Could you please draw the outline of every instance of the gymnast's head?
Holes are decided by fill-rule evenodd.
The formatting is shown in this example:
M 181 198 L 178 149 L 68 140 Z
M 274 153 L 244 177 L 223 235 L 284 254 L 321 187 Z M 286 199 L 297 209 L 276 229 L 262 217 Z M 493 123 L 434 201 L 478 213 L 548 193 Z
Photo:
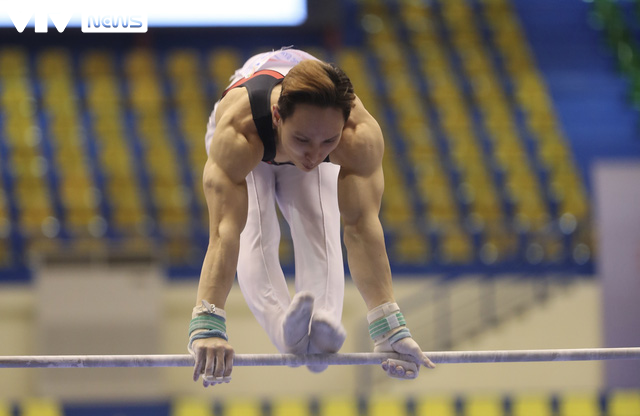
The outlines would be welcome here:
M 349 117 L 355 101 L 355 95 L 350 79 L 341 69 L 334 65 L 314 60 L 305 60 L 293 67 L 283 80 L 281 93 L 277 103 L 273 109 L 273 121 L 276 126 L 280 147 L 297 167 L 305 171 L 310 171 L 322 162 L 338 146 L 344 126 Z

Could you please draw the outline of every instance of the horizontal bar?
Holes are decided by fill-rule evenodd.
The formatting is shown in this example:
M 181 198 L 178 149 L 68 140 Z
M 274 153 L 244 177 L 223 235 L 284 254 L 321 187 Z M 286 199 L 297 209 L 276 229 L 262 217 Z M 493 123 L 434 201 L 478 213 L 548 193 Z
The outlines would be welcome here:
M 603 360 L 640 359 L 640 347 L 626 348 L 564 349 L 532 350 L 474 351 L 424 352 L 435 364 L 456 363 L 497 363 L 568 361 L 596 361 Z M 114 367 L 189 367 L 195 365 L 192 355 L 125 355 L 45 356 L 0 356 L 0 368 L 91 368 Z M 234 359 L 234 366 L 274 366 L 331 365 L 377 365 L 389 358 L 410 360 L 409 357 L 393 353 L 340 353 L 336 354 L 295 355 L 291 354 L 237 354 Z

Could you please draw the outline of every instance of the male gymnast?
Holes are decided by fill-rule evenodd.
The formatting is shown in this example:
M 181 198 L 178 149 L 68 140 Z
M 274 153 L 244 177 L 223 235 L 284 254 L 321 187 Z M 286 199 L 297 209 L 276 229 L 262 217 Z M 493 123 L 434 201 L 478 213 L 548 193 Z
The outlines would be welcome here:
M 350 80 L 342 70 L 299 50 L 285 48 L 251 57 L 236 74 L 211 113 L 205 138 L 208 159 L 204 168 L 203 183 L 210 219 L 210 238 L 201 273 L 190 329 L 189 349 L 195 359 L 194 382 L 202 375 L 204 387 L 230 381 L 234 354 L 226 333 L 225 303 L 237 273 L 240 288 L 252 312 L 280 352 L 297 354 L 336 353 L 347 336 L 341 321 L 344 291 L 344 273 L 340 232 L 341 218 L 351 276 L 368 309 L 369 330 L 377 352 L 396 352 L 412 356 L 415 362 L 387 360 L 381 365 L 390 377 L 411 379 L 417 377 L 420 366 L 435 367 L 411 336 L 393 295 L 391 274 L 379 213 L 384 186 L 382 164 L 384 145 L 381 129 L 354 93 Z M 276 210 L 276 203 L 289 225 L 294 246 L 295 270 L 295 294 L 291 299 L 279 259 L 280 230 Z M 327 366 L 308 366 L 312 372 L 323 371 Z

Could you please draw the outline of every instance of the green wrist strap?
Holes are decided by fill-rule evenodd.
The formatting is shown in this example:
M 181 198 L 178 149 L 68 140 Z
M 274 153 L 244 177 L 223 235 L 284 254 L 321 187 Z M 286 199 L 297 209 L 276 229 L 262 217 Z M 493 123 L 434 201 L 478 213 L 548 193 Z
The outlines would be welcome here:
M 401 312 L 397 312 L 390 315 L 379 319 L 373 322 L 369 326 L 369 333 L 371 338 L 374 339 L 384 334 L 393 329 L 406 325 L 406 322 L 402 313 Z
M 189 326 L 189 333 L 190 337 L 194 331 L 203 329 L 208 330 L 220 331 L 226 334 L 226 324 L 224 318 L 217 315 L 211 315 L 207 314 L 198 316 L 192 319 Z

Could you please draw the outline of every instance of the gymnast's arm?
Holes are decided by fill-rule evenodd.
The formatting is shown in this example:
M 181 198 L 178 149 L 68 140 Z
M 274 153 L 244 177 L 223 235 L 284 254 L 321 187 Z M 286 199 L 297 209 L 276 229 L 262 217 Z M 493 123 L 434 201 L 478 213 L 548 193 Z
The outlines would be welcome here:
M 206 255 L 203 264 L 197 294 L 197 306 L 204 300 L 223 310 L 234 280 L 238 258 L 240 234 L 246 223 L 248 206 L 246 183 L 245 179 L 248 174 L 260 161 L 262 151 L 232 126 L 232 117 L 226 118 L 222 116 L 217 125 L 211 144 L 210 153 L 204 169 L 203 178 L 203 186 L 210 219 L 210 236 Z M 207 338 L 194 341 L 192 345 L 195 355 L 194 382 L 201 374 L 218 377 L 228 377 L 231 371 L 233 356 L 233 350 L 223 338 Z
M 345 147 L 339 150 L 337 161 L 341 166 L 338 182 L 338 200 L 344 228 L 344 242 L 347 249 L 348 261 L 352 277 L 369 310 L 379 305 L 389 302 L 394 302 L 391 273 L 384 240 L 383 230 L 379 218 L 379 213 L 384 186 L 382 163 L 384 144 L 381 130 L 373 118 L 369 116 L 370 120 L 355 127 L 349 136 L 343 138 Z M 336 159 L 332 153 L 332 160 Z
M 361 294 L 369 311 L 386 307 L 380 305 L 395 304 L 392 287 L 391 272 L 385 245 L 383 229 L 379 219 L 379 214 L 384 187 L 382 164 L 384 145 L 382 133 L 378 124 L 367 112 L 355 116 L 362 121 L 351 129 L 346 129 L 347 135 L 343 148 L 338 151 L 335 159 L 341 166 L 338 182 L 338 199 L 344 226 L 344 241 L 346 246 L 350 270 L 353 280 Z M 382 343 L 379 337 L 375 337 L 376 350 L 394 351 L 413 356 L 418 364 L 433 368 L 433 364 L 425 355 L 407 331 L 404 339 Z M 407 363 L 387 361 L 381 366 L 391 377 L 408 378 L 416 378 L 419 367 L 407 367 Z M 393 329 L 387 333 L 392 334 L 398 329 Z

